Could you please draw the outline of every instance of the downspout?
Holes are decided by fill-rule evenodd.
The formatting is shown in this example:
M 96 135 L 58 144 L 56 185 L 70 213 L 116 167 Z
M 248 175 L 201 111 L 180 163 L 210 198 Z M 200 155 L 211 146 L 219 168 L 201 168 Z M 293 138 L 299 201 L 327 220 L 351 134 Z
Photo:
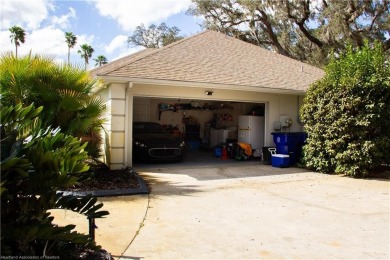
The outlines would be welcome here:
M 125 95 L 125 132 L 124 143 L 125 141 L 124 148 L 124 162 L 125 166 L 129 166 L 128 157 L 128 150 L 129 132 L 129 93 L 128 93 L 130 88 L 132 88 L 133 84 L 132 82 L 129 82 L 127 88 L 126 86 Z
M 264 102 L 264 119 L 265 123 L 264 128 L 264 146 L 268 146 L 268 133 L 267 135 L 269 128 L 269 117 L 270 119 L 269 112 L 269 100 L 268 102 Z
M 299 99 L 299 95 L 297 95 L 297 122 L 300 123 L 299 112 L 299 106 L 300 100 Z
M 300 97 L 298 94 L 297 99 L 297 123 L 301 124 L 300 115 Z

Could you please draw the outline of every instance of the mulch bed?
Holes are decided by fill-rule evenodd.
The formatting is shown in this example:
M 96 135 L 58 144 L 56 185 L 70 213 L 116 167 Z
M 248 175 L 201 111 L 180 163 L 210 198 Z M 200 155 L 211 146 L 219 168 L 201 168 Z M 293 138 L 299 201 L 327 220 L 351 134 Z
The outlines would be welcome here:
M 119 170 L 110 170 L 105 164 L 98 163 L 91 165 L 92 176 L 90 179 L 85 181 L 80 184 L 74 186 L 67 189 L 69 191 L 73 191 L 77 192 L 84 191 L 112 190 L 125 189 L 137 189 L 140 187 L 138 181 L 136 177 L 136 172 L 131 168 L 127 168 Z
M 103 249 L 97 250 L 87 249 L 89 248 L 78 247 L 74 253 L 77 255 L 77 259 L 94 260 L 110 260 L 114 259 L 110 253 Z

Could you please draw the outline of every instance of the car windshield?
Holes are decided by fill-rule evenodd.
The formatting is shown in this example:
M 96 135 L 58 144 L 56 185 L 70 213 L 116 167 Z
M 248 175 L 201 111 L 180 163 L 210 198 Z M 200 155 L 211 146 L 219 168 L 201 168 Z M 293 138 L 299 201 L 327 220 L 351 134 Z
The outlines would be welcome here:
M 165 129 L 160 125 L 156 123 L 148 123 L 142 124 L 138 123 L 133 125 L 133 130 L 134 134 L 157 134 L 166 133 Z

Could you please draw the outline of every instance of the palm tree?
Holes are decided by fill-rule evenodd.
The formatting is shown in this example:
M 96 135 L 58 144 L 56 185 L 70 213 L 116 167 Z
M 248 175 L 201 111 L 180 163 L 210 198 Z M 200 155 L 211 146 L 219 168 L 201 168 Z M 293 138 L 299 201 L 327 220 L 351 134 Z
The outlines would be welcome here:
M 44 109 L 41 113 L 40 116 L 44 128 L 50 126 L 54 129 L 60 126 L 61 132 L 75 136 L 89 142 L 86 149 L 91 156 L 97 159 L 102 139 L 102 125 L 104 122 L 103 116 L 105 105 L 102 99 L 96 93 L 103 87 L 100 82 L 95 79 L 90 77 L 88 72 L 82 69 L 71 66 L 62 66 L 56 63 L 53 58 L 29 54 L 17 59 L 11 53 L 6 53 L 0 56 L 0 72 L 1 86 L 0 91 L 1 101 L 1 105 L 8 106 L 20 103 L 27 105 L 33 103 L 38 107 L 43 105 Z
M 8 29 L 11 33 L 10 38 L 11 38 L 11 42 L 14 42 L 16 51 L 16 57 L 18 56 L 17 53 L 18 55 L 17 49 L 18 51 L 18 46 L 20 46 L 20 43 L 24 43 L 25 41 L 25 33 L 24 29 L 18 26 L 14 26 Z
M 84 60 L 85 62 L 85 70 L 87 70 L 87 66 L 89 63 L 89 58 L 91 58 L 94 51 L 94 50 L 91 46 L 87 44 L 82 44 L 84 45 L 80 45 L 81 50 L 78 50 L 78 52 Z
M 100 56 L 97 56 L 97 58 L 93 60 L 96 62 L 95 66 L 101 66 L 108 63 L 108 61 L 106 57 L 102 55 L 98 55 Z
M 66 32 L 65 35 L 65 40 L 66 38 L 65 42 L 67 43 L 68 49 L 68 64 L 70 64 L 70 49 L 74 47 L 77 42 L 77 37 L 71 32 Z

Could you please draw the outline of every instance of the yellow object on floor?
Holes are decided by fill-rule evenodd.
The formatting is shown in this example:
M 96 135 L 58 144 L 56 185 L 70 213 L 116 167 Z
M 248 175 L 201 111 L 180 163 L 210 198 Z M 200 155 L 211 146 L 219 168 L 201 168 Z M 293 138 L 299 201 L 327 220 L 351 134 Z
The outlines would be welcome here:
M 246 143 L 238 143 L 238 144 L 244 151 L 246 155 L 251 156 L 252 154 L 252 148 L 250 144 Z

